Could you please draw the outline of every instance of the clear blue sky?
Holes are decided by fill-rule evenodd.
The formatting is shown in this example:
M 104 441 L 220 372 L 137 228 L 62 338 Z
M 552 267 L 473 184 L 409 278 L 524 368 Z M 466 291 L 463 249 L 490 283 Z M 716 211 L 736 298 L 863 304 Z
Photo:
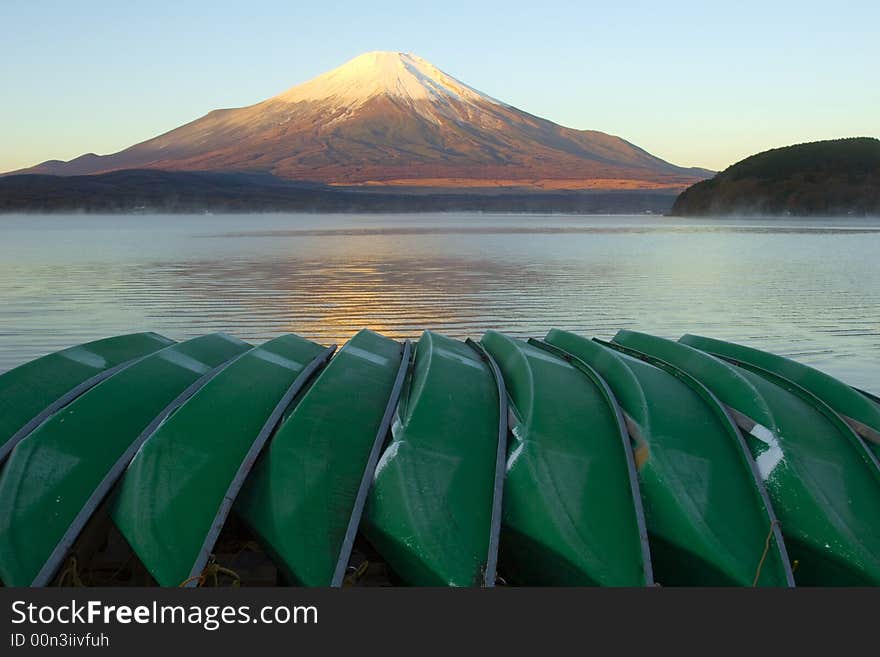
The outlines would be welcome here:
M 753 152 L 790 143 L 843 136 L 880 136 L 880 0 L 821 2 L 762 1 L 572 2 L 405 2 L 187 0 L 139 2 L 100 0 L 0 0 L 0 172 L 52 159 L 67 159 L 86 152 L 109 153 L 161 133 L 217 108 L 250 105 L 319 74 L 366 50 L 399 50 L 417 53 L 452 75 L 499 99 L 567 126 L 615 133 L 676 164 L 721 168 Z

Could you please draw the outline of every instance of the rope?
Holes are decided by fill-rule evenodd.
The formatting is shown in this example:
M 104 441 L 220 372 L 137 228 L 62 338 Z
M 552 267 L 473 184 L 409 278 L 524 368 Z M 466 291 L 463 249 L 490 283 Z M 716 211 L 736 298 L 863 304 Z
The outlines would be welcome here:
M 773 537 L 774 527 L 780 523 L 777 519 L 773 519 L 770 524 L 770 529 L 766 538 L 763 552 L 757 568 L 753 582 L 752 587 L 756 587 L 759 580 L 762 569 L 769 551 L 771 538 Z
M 219 575 L 226 575 L 233 578 L 232 587 L 236 588 L 240 587 L 241 581 L 240 577 L 237 572 L 229 568 L 223 567 L 215 563 L 212 569 L 212 573 L 214 580 L 214 587 L 219 586 Z
M 77 571 L 77 560 L 75 556 L 71 556 L 68 560 L 65 568 L 61 573 L 59 577 L 57 586 L 63 587 L 68 575 L 71 577 L 71 585 L 77 587 L 82 587 L 84 585 Z
M 201 575 L 192 576 L 186 579 L 177 586 L 180 588 L 184 588 L 190 583 L 194 581 L 198 582 L 197 586 L 201 587 L 204 583 L 205 578 L 203 574 L 199 574 Z
M 210 563 L 205 568 L 202 573 L 196 576 L 192 576 L 180 583 L 179 588 L 185 587 L 193 581 L 197 581 L 197 587 L 203 587 L 210 576 L 212 578 L 214 587 L 219 587 L 219 575 L 227 575 L 233 579 L 232 587 L 239 588 L 241 583 L 240 575 L 231 569 L 223 567 L 216 563 Z
M 344 582 L 344 586 L 354 586 L 367 570 L 369 566 L 369 560 L 364 560 L 360 565 L 345 577 Z

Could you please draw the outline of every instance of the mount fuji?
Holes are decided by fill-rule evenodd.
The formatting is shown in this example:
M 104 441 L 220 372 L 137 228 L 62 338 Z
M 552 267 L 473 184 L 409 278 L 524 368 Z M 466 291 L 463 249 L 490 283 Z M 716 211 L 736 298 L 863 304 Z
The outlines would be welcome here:
M 14 173 L 65 176 L 103 174 L 127 169 L 272 175 L 278 179 L 344 187 L 413 188 L 517 188 L 538 190 L 679 190 L 712 174 L 708 170 L 675 166 L 620 138 L 597 131 L 574 130 L 530 114 L 476 90 L 415 55 L 396 52 L 370 52 L 359 56 L 333 70 L 257 104 L 241 108 L 217 110 L 169 132 L 111 155 L 87 154 L 66 162 L 53 160 Z

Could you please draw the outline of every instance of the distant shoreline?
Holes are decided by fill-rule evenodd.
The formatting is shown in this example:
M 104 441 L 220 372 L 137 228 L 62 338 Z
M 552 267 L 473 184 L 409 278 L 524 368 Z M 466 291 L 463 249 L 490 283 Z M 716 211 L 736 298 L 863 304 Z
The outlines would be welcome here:
M 355 188 L 289 181 L 265 174 L 198 172 L 172 172 L 156 170 L 126 170 L 95 175 L 65 176 L 25 174 L 0 177 L 0 215 L 80 214 L 85 215 L 176 215 L 298 213 L 321 214 L 406 214 L 467 212 L 530 215 L 639 215 L 676 218 L 722 219 L 727 217 L 777 219 L 818 217 L 859 219 L 877 216 L 868 203 L 853 212 L 851 204 L 842 204 L 830 209 L 825 203 L 799 207 L 781 203 L 774 206 L 740 202 L 730 207 L 682 203 L 723 176 L 696 185 L 679 195 L 672 189 L 600 189 L 539 191 L 506 187 L 488 190 L 481 188 Z
M 154 170 L 128 170 L 97 175 L 64 177 L 30 174 L 0 177 L 0 214 L 37 214 L 79 213 L 86 214 L 173 214 L 290 212 L 345 213 L 492 212 L 531 214 L 666 214 L 676 198 L 676 190 L 562 190 L 537 192 L 504 188 L 488 191 L 447 189 L 389 190 L 376 191 L 291 182 L 265 175 L 198 172 L 170 172 Z

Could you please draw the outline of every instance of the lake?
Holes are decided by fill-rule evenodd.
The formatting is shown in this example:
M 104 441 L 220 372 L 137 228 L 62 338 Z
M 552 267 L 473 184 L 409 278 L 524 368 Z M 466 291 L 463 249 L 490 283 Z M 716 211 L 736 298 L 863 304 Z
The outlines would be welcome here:
M 608 339 L 622 327 L 673 337 L 689 332 L 733 340 L 786 355 L 821 368 L 854 385 L 880 393 L 880 220 L 687 220 L 650 216 L 542 216 L 466 214 L 424 215 L 3 216 L 0 225 L 0 372 L 55 349 L 113 334 L 150 329 L 179 340 L 219 330 L 256 343 L 289 331 L 324 343 L 341 342 L 364 326 L 397 338 L 416 337 L 427 327 L 462 339 L 495 328 L 517 337 L 542 336 L 552 326 Z

